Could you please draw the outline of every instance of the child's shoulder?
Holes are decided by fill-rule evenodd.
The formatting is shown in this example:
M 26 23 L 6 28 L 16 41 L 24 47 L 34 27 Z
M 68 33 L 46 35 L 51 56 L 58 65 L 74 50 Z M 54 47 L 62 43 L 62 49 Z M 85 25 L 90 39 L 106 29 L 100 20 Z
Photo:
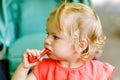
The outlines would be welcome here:
M 115 67 L 110 64 L 105 62 L 103 62 L 96 60 L 91 60 L 90 63 L 92 65 L 95 67 L 98 67 L 99 69 L 99 67 L 107 69 L 113 69 Z
M 112 76 L 114 71 L 114 66 L 111 65 L 111 64 L 104 62 L 103 62 L 96 60 L 91 60 L 88 64 L 90 65 L 93 71 L 94 72 L 98 74 L 103 74 L 104 77 L 106 75 L 108 78 Z

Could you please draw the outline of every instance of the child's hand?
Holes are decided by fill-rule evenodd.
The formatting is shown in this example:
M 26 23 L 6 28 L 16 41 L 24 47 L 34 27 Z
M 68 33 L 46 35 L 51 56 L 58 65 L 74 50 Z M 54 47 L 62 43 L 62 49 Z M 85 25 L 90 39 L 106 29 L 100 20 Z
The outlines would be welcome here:
M 24 53 L 22 61 L 23 65 L 25 68 L 29 68 L 35 65 L 37 62 L 31 63 L 28 61 L 28 56 L 33 56 L 38 58 L 39 60 L 43 58 L 40 58 L 40 55 L 41 51 L 36 49 L 27 49 Z

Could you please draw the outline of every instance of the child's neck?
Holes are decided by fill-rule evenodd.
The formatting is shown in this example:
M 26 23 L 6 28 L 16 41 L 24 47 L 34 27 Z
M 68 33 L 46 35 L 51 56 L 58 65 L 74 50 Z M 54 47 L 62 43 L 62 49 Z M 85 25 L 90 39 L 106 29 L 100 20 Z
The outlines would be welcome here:
M 81 60 L 79 61 L 80 60 L 73 62 L 61 61 L 59 61 L 60 65 L 66 68 L 77 68 L 83 65 L 83 64 Z

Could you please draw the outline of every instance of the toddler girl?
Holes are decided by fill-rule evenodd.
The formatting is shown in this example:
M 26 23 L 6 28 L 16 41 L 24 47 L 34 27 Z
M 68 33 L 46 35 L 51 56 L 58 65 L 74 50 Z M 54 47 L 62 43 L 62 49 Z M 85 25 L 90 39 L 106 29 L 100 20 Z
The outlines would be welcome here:
M 114 68 L 111 64 L 101 62 L 97 60 L 93 60 L 93 58 L 97 56 L 102 51 L 102 47 L 104 43 L 105 38 L 102 32 L 102 27 L 99 19 L 95 12 L 92 9 L 85 5 L 80 3 L 72 3 L 64 2 L 56 9 L 52 12 L 48 18 L 47 22 L 47 26 L 46 30 L 48 34 L 47 38 L 46 38 L 44 43 L 44 47 L 49 49 L 51 51 L 47 54 L 48 58 L 43 59 L 39 57 L 41 51 L 40 51 L 36 49 L 28 49 L 25 51 L 21 62 L 14 74 L 12 78 L 12 80 L 110 80 L 114 70 Z M 39 59 L 41 60 L 39 61 L 34 63 L 30 63 L 28 60 L 28 55 L 35 56 Z M 31 67 L 33 67 L 32 72 L 28 73 Z

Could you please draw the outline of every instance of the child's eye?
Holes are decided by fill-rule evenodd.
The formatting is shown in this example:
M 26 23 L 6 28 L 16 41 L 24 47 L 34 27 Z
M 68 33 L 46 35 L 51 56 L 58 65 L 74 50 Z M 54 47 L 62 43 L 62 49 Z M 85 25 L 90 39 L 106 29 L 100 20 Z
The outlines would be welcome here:
M 55 40 L 56 39 L 61 39 L 57 36 L 53 36 Z

